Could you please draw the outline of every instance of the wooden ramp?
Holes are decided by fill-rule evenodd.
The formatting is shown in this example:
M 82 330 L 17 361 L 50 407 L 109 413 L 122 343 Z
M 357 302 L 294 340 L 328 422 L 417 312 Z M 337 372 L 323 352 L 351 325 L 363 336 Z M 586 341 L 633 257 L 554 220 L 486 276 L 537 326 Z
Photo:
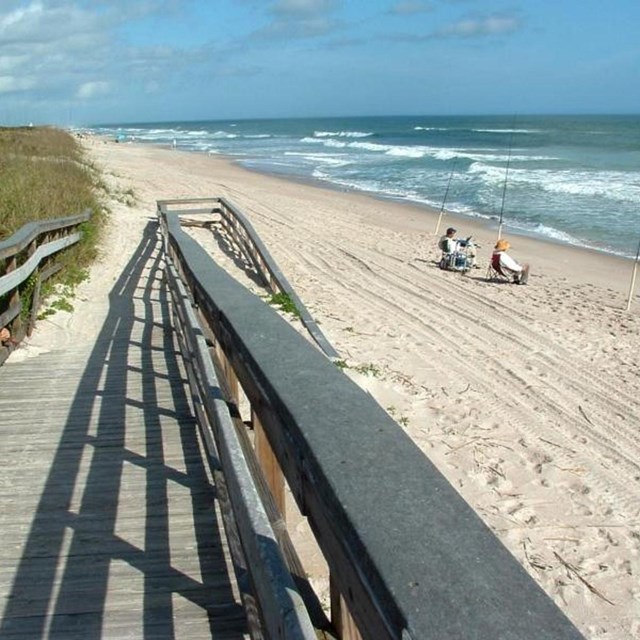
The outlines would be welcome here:
M 227 639 L 246 638 L 246 620 L 240 601 L 213 485 L 202 456 L 183 371 L 170 322 L 155 224 L 150 223 L 141 243 L 110 293 L 108 314 L 94 341 L 13 363 L 11 357 L 0 370 L 0 586 L 2 599 L 0 640 L 50 638 L 59 640 L 213 638 Z

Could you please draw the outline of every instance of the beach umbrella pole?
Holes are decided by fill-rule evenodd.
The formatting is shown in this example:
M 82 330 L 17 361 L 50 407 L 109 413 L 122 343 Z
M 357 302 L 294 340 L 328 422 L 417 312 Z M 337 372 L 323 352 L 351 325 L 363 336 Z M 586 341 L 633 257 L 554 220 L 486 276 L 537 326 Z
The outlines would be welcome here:
M 640 242 L 639 242 L 633 268 L 628 297 L 626 311 L 629 311 L 631 306 L 631 300 L 632 300 L 637 272 L 638 263 L 640 256 Z

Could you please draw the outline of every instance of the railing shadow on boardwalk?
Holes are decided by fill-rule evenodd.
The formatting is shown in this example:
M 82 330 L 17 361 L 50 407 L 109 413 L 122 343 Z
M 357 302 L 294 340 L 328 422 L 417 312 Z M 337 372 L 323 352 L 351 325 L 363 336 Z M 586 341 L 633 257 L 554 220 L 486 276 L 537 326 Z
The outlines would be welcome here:
M 109 637 L 175 638 L 175 595 L 207 611 L 209 630 L 214 637 L 241 638 L 246 627 L 242 608 L 234 602 L 231 582 L 223 554 L 222 537 L 214 511 L 215 493 L 204 467 L 169 319 L 167 294 L 162 282 L 157 224 L 149 222 L 139 246 L 109 294 L 109 311 L 83 372 L 51 464 L 14 579 L 0 627 L 0 638 L 101 638 L 105 624 L 120 627 L 121 633 Z M 202 582 L 177 569 L 170 549 L 169 492 L 176 487 L 189 492 L 190 502 L 183 510 L 192 512 L 198 570 Z M 146 513 L 132 542 L 119 534 L 123 495 L 133 487 L 126 484 L 125 466 L 136 469 L 140 478 L 146 477 L 138 504 Z M 109 613 L 121 619 L 106 619 L 114 562 L 136 577 L 131 590 L 124 579 L 120 583 L 126 595 L 122 604 L 109 607 Z M 166 457 L 167 422 L 178 430 L 183 470 L 174 467 Z M 142 441 L 136 452 L 127 447 L 130 415 L 135 414 Z M 127 379 L 135 374 L 141 378 L 140 398 L 129 397 Z M 170 385 L 170 392 L 159 398 L 158 384 Z M 138 598 L 138 613 L 129 605 Z M 229 619 L 235 620 L 235 629 L 229 629 Z M 83 466 L 90 455 L 88 471 Z M 140 637 L 132 630 L 142 628 Z M 72 511 L 74 499 L 79 506 Z

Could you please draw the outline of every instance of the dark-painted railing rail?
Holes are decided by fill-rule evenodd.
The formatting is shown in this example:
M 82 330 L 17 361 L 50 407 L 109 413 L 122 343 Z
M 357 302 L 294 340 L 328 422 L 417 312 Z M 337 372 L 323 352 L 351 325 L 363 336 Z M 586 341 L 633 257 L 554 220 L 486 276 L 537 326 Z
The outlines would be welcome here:
M 308 615 L 319 634 L 320 624 L 294 564 L 292 581 L 282 566 L 290 554 L 284 529 L 283 475 L 302 513 L 306 515 L 331 572 L 333 633 L 342 638 L 414 640 L 460 638 L 530 640 L 582 638 L 579 632 L 440 473 L 386 412 L 270 307 L 231 278 L 180 225 L 180 214 L 166 200 L 157 207 L 165 240 L 167 276 L 175 302 L 177 321 L 200 423 L 215 468 L 218 463 L 229 488 L 230 503 L 257 604 L 269 638 L 309 638 L 309 621 L 300 608 L 300 598 L 311 605 Z M 272 488 L 268 506 L 263 505 L 255 484 Z M 246 427 L 253 430 L 254 448 L 247 445 Z M 273 515 L 273 502 L 281 509 L 281 516 Z M 286 543 L 277 550 L 273 540 Z M 257 457 L 262 473 L 253 467 Z
M 59 264 L 52 263 L 52 257 L 80 240 L 81 236 L 79 226 L 90 218 L 90 211 L 88 210 L 76 216 L 44 220 L 27 224 L 6 240 L 0 242 L 0 329 L 8 328 L 12 337 L 10 345 L 18 342 L 32 330 L 40 303 L 40 284 L 60 269 Z M 34 275 L 33 287 L 30 291 L 30 308 L 24 311 L 20 292 L 22 285 Z M 10 353 L 11 346 L 0 347 L 0 365 Z

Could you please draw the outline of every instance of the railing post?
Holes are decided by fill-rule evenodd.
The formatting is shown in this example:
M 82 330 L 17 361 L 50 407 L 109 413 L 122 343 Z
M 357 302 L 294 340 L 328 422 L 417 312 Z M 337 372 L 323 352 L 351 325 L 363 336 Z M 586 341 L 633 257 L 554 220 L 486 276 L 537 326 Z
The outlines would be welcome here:
M 12 321 L 10 324 L 10 330 L 12 335 L 15 336 L 21 328 L 22 323 L 21 318 L 21 314 L 18 314 Z M 20 294 L 19 287 L 17 286 L 12 291 L 9 297 L 9 307 L 20 304 Z M 17 266 L 17 257 L 14 255 L 9 258 L 5 274 L 16 270 Z
M 41 279 L 40 273 L 38 271 L 37 280 L 32 292 L 32 296 L 30 314 L 27 327 L 27 336 L 31 337 L 36 322 L 38 310 L 40 305 Z
M 39 304 L 39 300 L 41 285 L 41 281 L 40 272 L 41 266 L 45 264 L 47 259 L 45 258 L 40 266 L 34 272 L 37 278 L 36 283 L 31 291 L 31 301 L 26 332 L 27 336 L 31 336 L 35 325 L 36 317 Z M 36 251 L 38 246 L 37 237 L 28 245 L 27 254 L 30 258 Z
M 220 364 L 225 380 L 227 390 L 229 394 L 229 400 L 239 407 L 239 386 L 238 379 L 235 372 L 224 351 L 220 342 L 216 341 L 215 346 L 216 352 L 216 356 Z
M 256 456 L 275 502 L 285 523 L 286 521 L 285 483 L 283 473 L 276 457 L 272 449 L 260 420 L 252 407 L 251 415 L 251 419 L 254 430 L 254 447 L 256 452 Z
M 29 245 L 27 251 L 27 255 L 30 257 L 34 254 L 36 250 L 38 245 L 37 243 L 37 239 L 36 237 Z
M 341 640 L 362 640 L 362 637 L 348 609 L 347 603 L 342 595 L 339 591 L 332 576 L 330 574 L 330 595 L 331 621 Z

